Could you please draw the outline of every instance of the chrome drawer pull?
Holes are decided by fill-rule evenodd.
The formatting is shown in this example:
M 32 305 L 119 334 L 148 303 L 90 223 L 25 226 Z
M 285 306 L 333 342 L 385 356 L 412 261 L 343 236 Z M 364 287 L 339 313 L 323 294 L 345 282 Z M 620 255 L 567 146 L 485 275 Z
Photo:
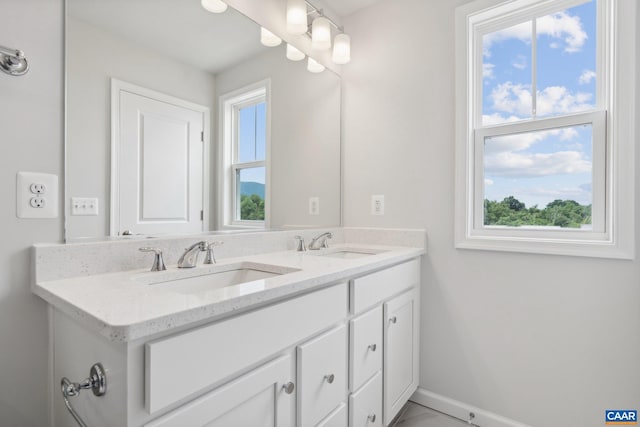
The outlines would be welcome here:
M 282 389 L 288 394 L 292 394 L 295 388 L 295 386 L 293 382 L 288 382 L 282 386 Z
M 331 384 L 333 383 L 335 378 L 334 374 L 329 374 L 331 375 L 325 375 L 324 378 L 327 382 L 327 383 Z
M 394 316 L 390 318 L 389 321 L 389 322 L 393 324 L 397 323 L 397 318 L 398 317 Z
M 372 414 L 368 416 L 368 420 L 372 422 L 373 423 L 375 423 L 376 419 L 376 415 L 374 414 Z
M 377 345 L 376 344 L 372 344 L 368 346 L 368 349 L 372 351 L 373 352 L 375 352 L 377 348 Z

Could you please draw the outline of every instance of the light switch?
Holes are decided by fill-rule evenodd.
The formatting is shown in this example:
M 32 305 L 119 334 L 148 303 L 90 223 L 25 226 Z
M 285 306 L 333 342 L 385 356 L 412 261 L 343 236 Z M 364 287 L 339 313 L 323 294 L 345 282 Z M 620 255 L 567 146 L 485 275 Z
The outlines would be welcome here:
M 309 200 L 309 214 L 312 215 L 319 215 L 319 206 L 320 200 L 319 202 L 319 197 L 310 197 Z
M 53 174 L 38 173 L 30 172 L 17 172 L 16 189 L 17 217 L 30 219 L 41 218 L 58 218 L 58 176 Z
M 384 215 L 384 208 L 385 210 L 384 202 L 384 195 L 372 195 L 371 198 L 371 215 L 381 216 Z

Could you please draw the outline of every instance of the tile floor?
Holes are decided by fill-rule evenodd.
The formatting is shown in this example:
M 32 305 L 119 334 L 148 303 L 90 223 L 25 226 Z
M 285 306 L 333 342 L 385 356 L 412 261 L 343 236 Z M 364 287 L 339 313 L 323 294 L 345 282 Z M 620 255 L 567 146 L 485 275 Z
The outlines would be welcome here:
M 408 402 L 401 411 L 400 415 L 394 424 L 389 427 L 456 427 L 469 426 L 469 424 L 465 422 L 441 413 L 411 402 Z

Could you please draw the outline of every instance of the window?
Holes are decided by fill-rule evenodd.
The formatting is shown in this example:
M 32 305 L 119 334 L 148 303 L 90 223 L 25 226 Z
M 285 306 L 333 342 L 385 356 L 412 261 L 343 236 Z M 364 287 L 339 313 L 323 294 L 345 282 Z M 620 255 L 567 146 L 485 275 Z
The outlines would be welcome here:
M 223 211 L 220 215 L 223 219 L 222 227 L 264 227 L 267 222 L 268 210 L 267 189 L 268 165 L 267 161 L 269 145 L 268 140 L 268 82 L 262 82 L 221 97 L 221 110 L 223 114 L 222 135 L 223 145 L 222 154 L 223 188 L 221 192 L 223 196 Z
M 457 8 L 457 42 L 456 112 L 457 116 L 456 246 L 462 248 L 502 250 L 629 258 L 633 253 L 633 202 L 625 201 L 619 192 L 624 188 L 633 194 L 633 176 L 626 167 L 633 167 L 633 143 L 620 135 L 633 135 L 633 126 L 622 121 L 622 116 L 631 117 L 623 109 L 634 111 L 633 101 L 623 105 L 624 86 L 636 78 L 632 72 L 627 75 L 621 63 L 620 46 L 628 44 L 624 54 L 633 58 L 633 18 L 624 28 L 622 13 L 635 13 L 632 0 L 518 0 L 509 2 L 495 2 L 487 9 L 488 1 L 476 2 Z M 634 90 L 631 83 L 626 90 Z

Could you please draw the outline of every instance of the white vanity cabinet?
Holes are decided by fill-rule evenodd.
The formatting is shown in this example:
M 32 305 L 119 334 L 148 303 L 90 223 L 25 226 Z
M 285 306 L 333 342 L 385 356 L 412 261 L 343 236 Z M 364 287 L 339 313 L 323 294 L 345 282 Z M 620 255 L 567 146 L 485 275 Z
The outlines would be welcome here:
M 418 382 L 418 332 L 420 259 L 415 259 L 368 274 L 361 274 L 343 283 L 334 284 L 215 321 L 126 342 L 111 341 L 73 320 L 58 310 L 53 311 L 54 375 L 57 380 L 63 376 L 73 378 L 87 376 L 84 372 L 93 362 L 101 361 L 107 371 L 108 387 L 105 397 L 97 398 L 84 392 L 72 402 L 86 422 L 93 427 L 121 426 L 126 427 L 229 427 L 240 426 L 263 427 L 370 427 L 387 426 L 415 390 Z M 75 426 L 74 422 L 66 410 L 58 392 L 54 396 L 55 427 Z

